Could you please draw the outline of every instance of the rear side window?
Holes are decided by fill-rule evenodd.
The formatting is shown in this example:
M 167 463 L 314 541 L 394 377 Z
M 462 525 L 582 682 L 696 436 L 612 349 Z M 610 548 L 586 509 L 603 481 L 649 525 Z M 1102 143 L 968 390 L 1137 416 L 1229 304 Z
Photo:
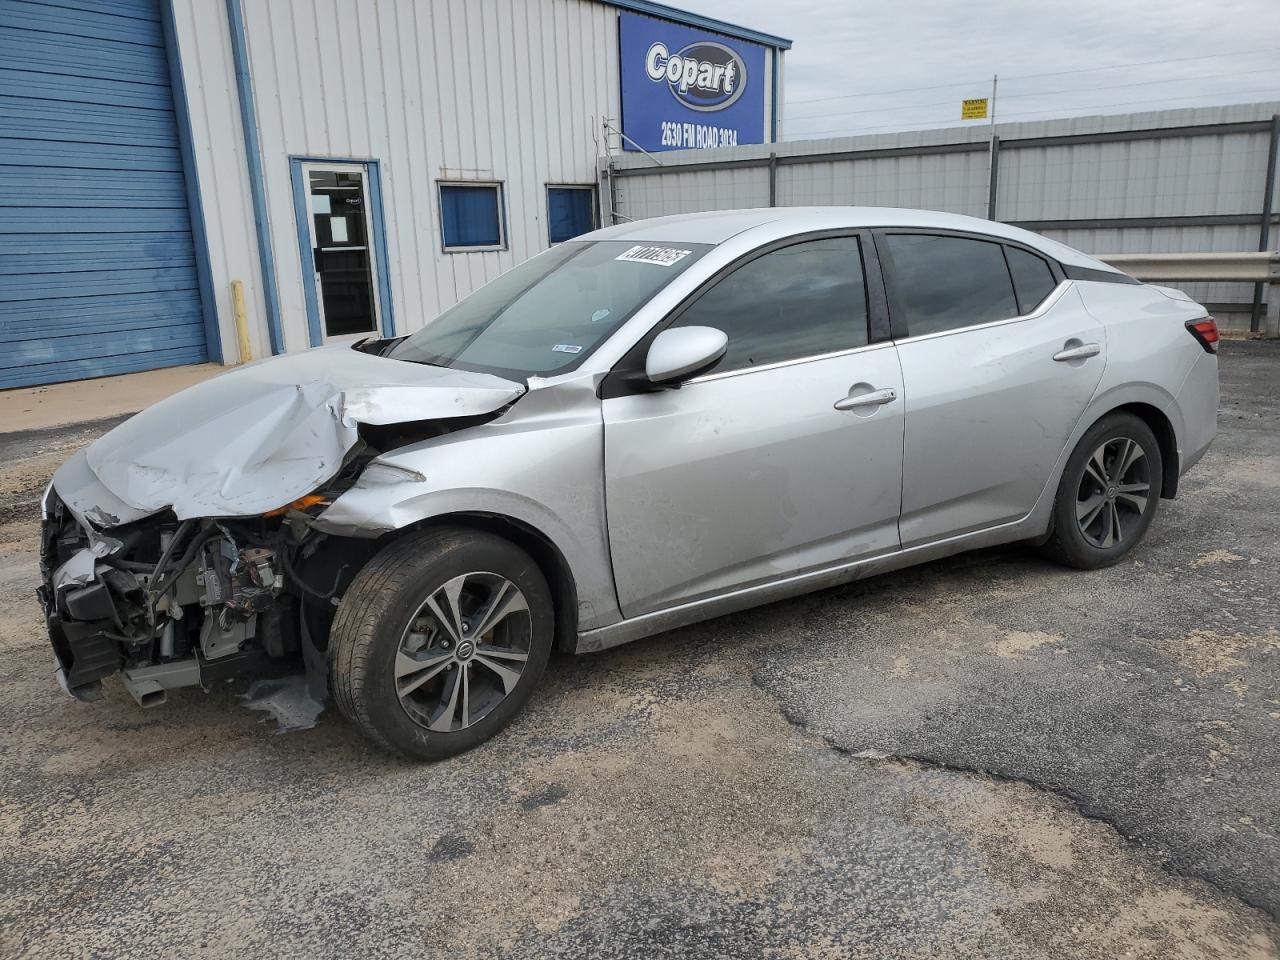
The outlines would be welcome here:
M 906 335 L 913 336 L 941 332 L 1016 317 L 1019 312 L 1009 271 L 1000 244 L 961 237 L 905 234 L 890 234 L 886 238 L 890 264 L 889 279 L 890 307 L 896 334 L 902 336 L 901 328 L 905 325 Z
M 855 348 L 868 343 L 867 301 L 860 245 L 857 237 L 842 237 L 803 242 L 782 248 L 748 262 L 717 283 L 686 310 L 672 326 L 710 326 L 721 330 L 728 335 L 727 353 L 710 372 L 724 372 Z
M 1057 284 L 1049 264 L 1044 259 L 1021 248 L 1006 246 L 1005 251 L 1020 307 L 1020 313 L 1025 314 L 1032 312 L 1055 288 Z

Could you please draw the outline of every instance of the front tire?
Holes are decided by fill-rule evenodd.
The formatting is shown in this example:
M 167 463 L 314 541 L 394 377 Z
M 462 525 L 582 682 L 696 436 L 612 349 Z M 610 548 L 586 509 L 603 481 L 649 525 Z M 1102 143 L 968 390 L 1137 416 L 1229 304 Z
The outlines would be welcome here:
M 489 534 L 462 528 L 417 533 L 388 545 L 361 570 L 342 599 L 332 627 L 328 651 L 330 685 L 339 710 L 379 745 L 415 759 L 441 759 L 473 748 L 502 729 L 526 703 L 545 668 L 553 642 L 554 612 L 549 587 L 535 562 L 514 544 Z
M 1162 460 L 1158 442 L 1147 424 L 1131 413 L 1113 413 L 1101 419 L 1084 434 L 1065 466 L 1054 504 L 1051 536 L 1040 549 L 1046 556 L 1064 565 L 1080 569 L 1095 569 L 1117 563 L 1141 541 L 1156 514 L 1162 490 Z

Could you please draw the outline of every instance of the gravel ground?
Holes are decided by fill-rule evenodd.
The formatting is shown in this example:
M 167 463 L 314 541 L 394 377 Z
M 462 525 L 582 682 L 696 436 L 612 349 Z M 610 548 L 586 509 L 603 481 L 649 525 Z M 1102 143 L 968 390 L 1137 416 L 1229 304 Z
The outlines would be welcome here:
M 141 712 L 117 685 L 102 704 L 82 705 L 58 693 L 35 600 L 36 498 L 56 464 L 110 423 L 0 436 L 0 957 L 255 956 L 1074 958 L 1280 957 L 1280 578 L 1280 344 L 1224 344 L 1222 433 L 1175 502 L 1165 502 L 1145 545 L 1120 566 L 1096 573 L 1066 572 L 1014 548 L 971 554 L 697 626 L 592 657 L 558 659 L 523 717 L 487 746 L 441 765 L 410 765 L 373 751 L 331 711 L 314 730 L 277 737 L 273 723 L 237 705 L 237 688 L 174 696 L 165 708 Z

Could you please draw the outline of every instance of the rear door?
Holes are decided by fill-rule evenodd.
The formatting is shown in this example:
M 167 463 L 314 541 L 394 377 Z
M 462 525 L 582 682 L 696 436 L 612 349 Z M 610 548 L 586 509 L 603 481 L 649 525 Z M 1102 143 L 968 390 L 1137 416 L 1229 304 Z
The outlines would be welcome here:
M 1032 250 L 972 235 L 885 231 L 876 236 L 885 274 L 892 325 L 903 373 L 906 414 L 900 535 L 905 547 L 1021 519 L 1031 510 L 1045 485 L 1054 464 L 1099 383 L 1106 358 L 1105 330 L 1087 311 L 1072 284 L 1064 282 L 1059 268 Z
M 902 382 L 892 342 L 870 343 L 868 297 L 862 258 L 870 238 L 839 236 L 793 243 L 752 258 L 718 281 L 678 314 L 670 325 L 714 326 L 729 335 L 728 351 L 715 368 L 675 389 L 612 395 L 607 382 L 604 395 L 606 499 L 610 545 L 621 609 L 628 618 L 710 595 L 897 549 L 903 424 Z M 644 342 L 623 363 L 643 362 Z

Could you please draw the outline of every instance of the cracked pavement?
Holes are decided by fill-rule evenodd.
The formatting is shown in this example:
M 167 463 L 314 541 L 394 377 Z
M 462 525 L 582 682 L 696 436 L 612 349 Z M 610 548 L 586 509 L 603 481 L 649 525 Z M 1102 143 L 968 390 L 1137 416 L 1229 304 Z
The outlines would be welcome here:
M 1117 567 L 1089 574 L 1058 569 L 1019 547 L 969 554 L 699 625 L 592 657 L 556 659 L 528 710 L 492 742 L 461 758 L 425 767 L 382 756 L 330 711 L 316 729 L 277 737 L 270 721 L 237 705 L 238 687 L 184 693 L 145 713 L 116 685 L 102 704 L 80 705 L 57 691 L 35 600 L 36 499 L 54 466 L 104 427 L 99 424 L 0 438 L 0 955 L 37 958 L 145 955 L 651 957 L 1259 958 L 1280 956 L 1280 579 L 1280 344 L 1224 343 L 1222 429 L 1214 448 L 1160 512 L 1144 546 Z

